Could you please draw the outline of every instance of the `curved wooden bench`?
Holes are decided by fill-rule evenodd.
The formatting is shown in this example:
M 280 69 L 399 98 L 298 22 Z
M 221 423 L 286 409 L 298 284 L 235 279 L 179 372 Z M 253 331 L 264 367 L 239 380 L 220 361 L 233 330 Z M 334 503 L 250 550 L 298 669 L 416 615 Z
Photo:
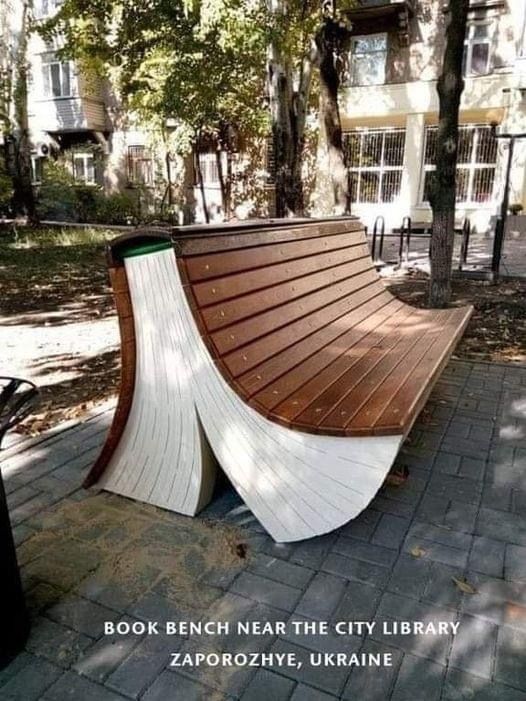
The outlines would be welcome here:
M 116 239 L 109 252 L 123 341 L 123 378 L 118 411 L 105 448 L 88 479 L 88 485 L 100 480 L 106 488 L 186 513 L 196 513 L 210 497 L 213 481 L 213 452 L 251 509 L 277 540 L 293 540 L 328 531 L 358 514 L 374 496 L 468 321 L 472 309 L 422 310 L 406 305 L 387 292 L 372 263 L 362 225 L 354 218 L 260 223 L 255 227 L 189 227 L 171 232 L 151 231 Z

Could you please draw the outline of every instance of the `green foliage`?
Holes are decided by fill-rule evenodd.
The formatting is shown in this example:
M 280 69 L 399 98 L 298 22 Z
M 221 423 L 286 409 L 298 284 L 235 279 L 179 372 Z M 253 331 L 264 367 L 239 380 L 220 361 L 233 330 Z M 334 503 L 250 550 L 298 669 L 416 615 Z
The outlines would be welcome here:
M 49 160 L 44 164 L 42 179 L 37 198 L 37 213 L 41 220 L 76 221 L 76 208 L 75 181 L 64 165 Z
M 13 192 L 13 187 L 12 178 L 7 173 L 3 161 L 0 157 L 0 215 L 9 213 Z

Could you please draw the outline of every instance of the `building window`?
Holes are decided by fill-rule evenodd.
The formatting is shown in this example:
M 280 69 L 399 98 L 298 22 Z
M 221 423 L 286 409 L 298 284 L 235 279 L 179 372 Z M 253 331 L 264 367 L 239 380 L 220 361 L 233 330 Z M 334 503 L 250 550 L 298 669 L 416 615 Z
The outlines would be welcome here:
M 72 71 L 70 62 L 60 62 L 54 53 L 47 53 L 42 56 L 43 88 L 44 96 L 49 98 L 68 97 L 72 96 Z
M 459 139 L 456 178 L 456 201 L 460 204 L 475 204 L 492 202 L 494 198 L 494 190 L 497 155 L 497 141 L 492 131 L 491 127 L 483 125 L 461 125 L 459 129 Z M 437 134 L 437 126 L 428 126 L 425 133 L 423 200 L 429 202 L 429 186 L 431 175 L 435 169 Z
M 353 131 L 343 135 L 351 188 L 351 199 L 353 203 L 374 204 L 392 203 L 400 195 L 405 145 L 405 129 L 366 129 Z
M 199 164 L 203 180 L 204 187 L 219 188 L 220 186 L 219 169 L 218 170 L 217 156 L 217 152 L 201 152 L 199 155 Z M 221 162 L 223 175 L 226 173 L 227 165 L 227 155 L 225 151 L 221 151 Z M 196 182 L 198 181 L 197 172 L 196 174 Z
M 95 169 L 95 162 L 93 153 L 84 153 L 80 152 L 78 153 L 74 153 L 72 157 L 73 161 L 73 174 L 76 181 L 86 184 L 96 184 Z
M 473 21 L 468 23 L 464 44 L 463 71 L 464 76 L 476 76 L 487 75 L 490 71 L 491 48 L 492 38 L 492 23 L 488 22 L 477 22 Z
M 31 179 L 33 184 L 37 184 L 41 183 L 42 179 L 43 171 L 43 158 L 36 153 L 32 153 L 31 156 Z
M 39 6 L 38 4 L 37 7 L 40 11 L 39 16 L 43 18 L 52 16 L 59 10 L 63 3 L 63 0 L 40 0 Z
M 385 77 L 387 53 L 387 33 L 360 36 L 352 37 L 351 50 L 350 73 L 349 75 L 348 84 L 352 86 L 380 85 L 385 83 Z
M 138 185 L 153 186 L 153 162 L 150 149 L 142 145 L 128 146 L 128 179 L 130 183 Z

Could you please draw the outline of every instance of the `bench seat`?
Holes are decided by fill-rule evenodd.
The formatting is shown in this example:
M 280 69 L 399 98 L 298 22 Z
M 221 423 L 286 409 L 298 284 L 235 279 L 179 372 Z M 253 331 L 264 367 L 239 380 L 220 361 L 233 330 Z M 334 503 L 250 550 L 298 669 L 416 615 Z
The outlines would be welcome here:
M 86 482 L 143 501 L 189 515 L 197 514 L 211 499 L 216 468 L 219 463 L 251 511 L 277 542 L 290 542 L 329 532 L 359 514 L 370 502 L 382 484 L 405 438 L 469 320 L 471 309 L 423 310 L 406 305 L 388 292 L 372 264 L 362 224 L 354 217 L 323 220 L 283 221 L 220 227 L 188 227 L 171 231 L 151 230 L 117 238 L 109 248 L 110 271 L 120 323 L 123 368 L 118 406 L 106 443 Z

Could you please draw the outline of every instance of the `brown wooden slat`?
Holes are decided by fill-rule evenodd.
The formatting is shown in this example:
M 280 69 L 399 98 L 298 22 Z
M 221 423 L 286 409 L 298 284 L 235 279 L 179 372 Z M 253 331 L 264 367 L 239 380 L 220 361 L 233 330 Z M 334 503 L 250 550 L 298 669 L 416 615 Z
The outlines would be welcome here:
M 223 357 L 223 361 L 231 375 L 235 378 L 258 365 L 268 358 L 293 345 L 297 339 L 303 338 L 333 320 L 354 309 L 357 305 L 356 292 L 314 313 L 276 331 L 263 339 L 259 339 L 243 348 Z M 381 282 L 377 282 L 363 291 L 372 297 L 383 292 L 383 286 Z
M 369 255 L 368 247 L 364 244 L 356 244 L 326 253 L 317 254 L 282 263 L 277 263 L 253 270 L 246 271 L 210 281 L 201 282 L 193 285 L 193 292 L 197 303 L 201 307 L 219 303 L 229 299 L 260 290 L 316 272 L 331 268 L 337 265 Z
M 403 303 L 393 298 L 389 303 L 367 314 L 368 304 L 362 310 L 362 319 L 354 325 L 347 326 L 348 330 L 322 348 L 311 354 L 309 358 L 296 366 L 254 396 L 254 401 L 267 410 L 274 410 L 288 420 L 303 410 L 299 397 L 308 396 L 305 406 L 313 400 L 309 389 L 302 390 L 312 383 L 319 386 L 318 378 L 323 377 L 329 385 L 338 375 L 338 367 L 343 366 L 342 372 L 353 362 L 351 352 L 359 346 L 361 351 L 366 352 L 367 344 L 366 340 L 376 328 L 397 312 L 404 309 Z
M 210 279 L 261 267 L 348 247 L 351 243 L 359 245 L 365 243 L 365 238 L 363 232 L 356 232 L 351 239 L 349 232 L 345 232 L 335 235 L 296 240 L 292 239 L 283 242 L 278 245 L 254 247 L 244 250 L 238 250 L 199 256 L 194 258 L 190 257 L 185 260 L 188 279 L 193 282 Z
M 208 307 L 201 311 L 202 318 L 207 328 L 210 333 L 248 318 L 253 318 L 265 311 L 270 315 L 273 308 L 290 303 L 296 299 L 300 299 L 306 303 L 309 297 L 319 289 L 320 293 L 326 289 L 334 290 L 337 283 L 346 281 L 352 277 L 372 270 L 369 255 L 322 271 L 284 282 L 267 289 L 235 298 L 229 301 Z M 277 312 L 282 315 L 283 309 Z
M 469 320 L 471 314 L 469 310 L 461 309 L 448 311 L 440 333 L 430 349 L 419 364 L 415 367 L 407 378 L 399 388 L 374 424 L 374 433 L 383 433 L 399 429 L 412 423 L 412 418 L 417 416 L 428 394 L 426 389 L 436 377 L 443 368 Z M 410 425 L 405 431 L 409 431 Z
M 371 288 L 365 288 L 353 296 L 353 301 L 356 305 L 351 311 L 328 322 L 316 331 L 298 339 L 295 343 L 276 355 L 267 359 L 253 369 L 238 378 L 238 382 L 248 396 L 252 396 L 277 379 L 297 368 L 300 364 L 332 342 L 338 339 L 350 329 L 368 316 L 389 305 L 394 304 L 398 305 L 403 304 L 383 290 L 371 295 Z
M 188 228 L 172 233 L 172 238 L 176 243 L 181 255 L 191 259 L 191 257 L 216 252 L 224 252 L 236 249 L 270 246 L 279 243 L 294 240 L 324 237 L 330 236 L 345 232 L 359 236 L 363 233 L 363 228 L 357 219 L 352 217 L 339 219 L 329 222 L 314 221 L 297 223 L 285 228 L 272 226 L 254 231 L 234 233 L 223 232 L 209 227 L 204 234 L 194 235 L 190 234 Z
M 414 310 L 404 305 L 386 320 L 382 319 L 381 323 L 352 347 L 349 353 L 336 357 L 333 363 L 323 371 L 313 376 L 309 382 L 302 387 L 277 408 L 277 412 L 284 415 L 286 419 L 296 421 L 300 424 L 318 426 L 322 424 L 323 420 L 361 380 L 380 358 L 392 348 L 400 337 L 396 332 L 397 327 L 409 317 Z
M 271 333 L 278 327 L 288 326 L 297 319 L 304 317 L 315 311 L 323 308 L 338 300 L 351 296 L 356 289 L 375 284 L 378 280 L 375 271 L 369 270 L 331 286 L 315 292 L 283 305 L 277 309 L 264 312 L 211 334 L 212 340 L 219 354 L 223 355 L 243 346 L 260 337 Z M 252 359 L 248 351 L 242 354 L 245 363 L 250 363 Z M 311 331 L 316 330 L 320 325 L 311 325 Z M 247 364 L 245 370 L 252 366 Z
M 352 434 L 358 434 L 364 431 L 368 433 L 373 432 L 373 426 L 400 386 L 423 359 L 441 333 L 440 313 L 436 313 L 425 332 L 418 334 L 409 334 L 407 339 L 417 339 L 413 344 L 401 342 L 390 355 L 385 358 L 375 369 L 377 373 L 371 373 L 370 382 L 360 387 L 356 393 L 351 393 L 327 419 L 322 425 L 330 425 L 331 420 L 336 427 L 342 427 Z M 342 415 L 341 411 L 347 411 L 346 415 Z

